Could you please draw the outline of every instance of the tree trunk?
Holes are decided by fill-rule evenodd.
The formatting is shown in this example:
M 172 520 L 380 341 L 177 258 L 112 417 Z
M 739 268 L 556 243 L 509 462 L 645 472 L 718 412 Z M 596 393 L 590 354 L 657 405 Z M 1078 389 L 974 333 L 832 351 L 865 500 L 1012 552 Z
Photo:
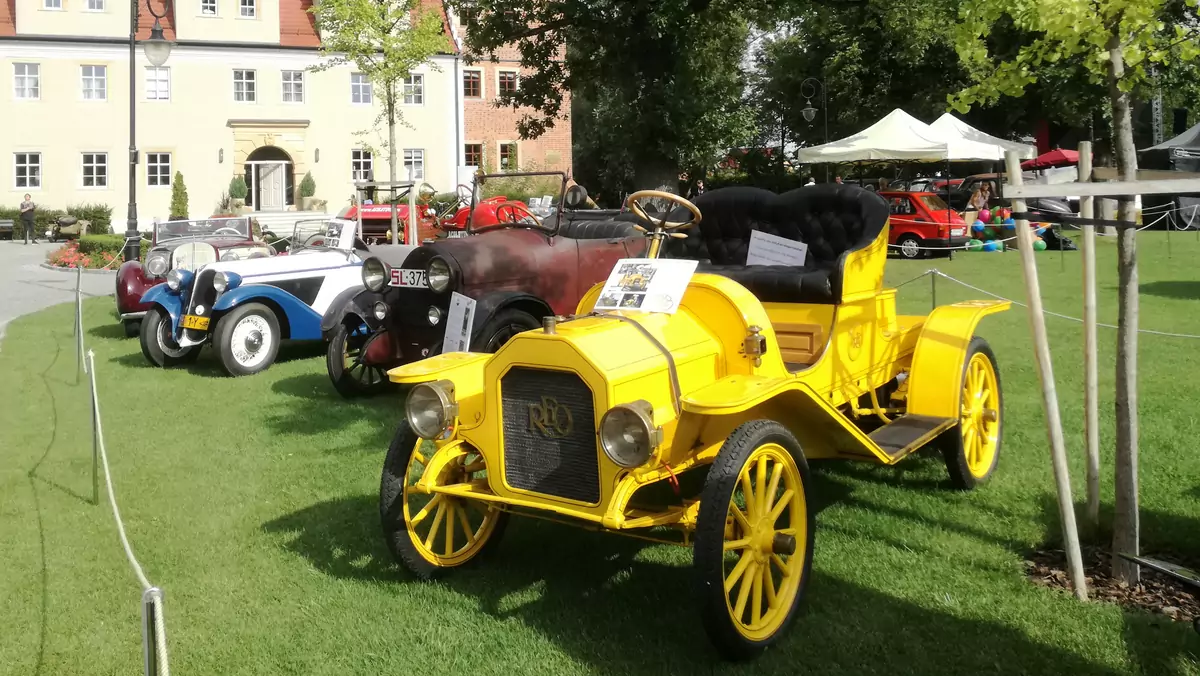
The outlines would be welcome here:
M 388 146 L 389 180 L 392 184 L 388 193 L 391 206 L 391 240 L 393 245 L 399 244 L 398 227 L 398 208 L 396 204 L 394 184 L 397 180 L 396 123 L 396 92 L 394 83 L 389 83 L 385 95 L 385 101 L 389 135 Z
M 1112 564 L 1114 578 L 1132 584 L 1139 580 L 1139 568 L 1121 557 L 1117 553 L 1139 554 L 1137 388 L 1138 273 L 1137 269 L 1135 207 L 1133 200 L 1121 199 L 1118 219 L 1125 222 L 1118 231 L 1119 306 L 1116 369 L 1116 417 L 1115 506 L 1113 527 Z M 1136 181 L 1137 171 L 1136 150 L 1134 146 L 1129 94 L 1120 90 L 1118 84 L 1126 73 L 1118 26 L 1114 26 L 1107 46 L 1109 50 L 1109 91 L 1113 114 L 1113 134 L 1119 181 Z

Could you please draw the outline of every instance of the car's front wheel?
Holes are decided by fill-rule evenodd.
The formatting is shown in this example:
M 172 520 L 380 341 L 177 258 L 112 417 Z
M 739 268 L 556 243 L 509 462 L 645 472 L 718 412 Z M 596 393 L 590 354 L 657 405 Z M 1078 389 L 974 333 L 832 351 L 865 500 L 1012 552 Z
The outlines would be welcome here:
M 923 240 L 915 235 L 907 234 L 900 237 L 897 241 L 897 249 L 900 256 L 906 259 L 915 259 L 922 258 L 925 252 L 921 249 Z
M 148 362 L 157 367 L 171 367 L 194 361 L 198 357 L 201 347 L 200 345 L 181 347 L 172 335 L 172 324 L 170 315 L 159 307 L 154 307 L 148 311 L 141 321 L 140 334 L 141 349 Z
M 385 369 L 379 366 L 365 363 L 368 341 L 380 340 L 387 341 L 391 338 L 386 332 L 372 334 L 369 328 L 364 325 L 351 328 L 343 323 L 335 329 L 327 347 L 327 372 L 336 390 L 346 399 L 377 394 L 387 389 L 390 385 Z
M 214 341 L 224 369 L 231 376 L 251 375 L 263 371 L 272 364 L 278 352 L 281 336 L 278 320 L 271 308 L 259 303 L 247 303 L 230 311 L 218 321 Z
M 471 350 L 475 352 L 494 353 L 518 333 L 539 328 L 541 324 L 540 320 L 529 313 L 513 308 L 507 308 L 499 312 L 489 319 L 481 331 L 477 339 L 472 342 Z

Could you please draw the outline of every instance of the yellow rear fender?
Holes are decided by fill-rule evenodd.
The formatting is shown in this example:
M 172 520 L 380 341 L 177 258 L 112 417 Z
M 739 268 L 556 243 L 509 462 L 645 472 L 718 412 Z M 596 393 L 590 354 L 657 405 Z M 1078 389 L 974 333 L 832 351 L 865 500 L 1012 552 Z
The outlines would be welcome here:
M 912 414 L 948 418 L 958 418 L 960 414 L 960 391 L 966 352 L 978 324 L 985 316 L 1007 310 L 1011 307 L 1011 301 L 965 301 L 959 303 L 938 307 L 926 319 L 918 337 L 909 376 L 907 413 Z

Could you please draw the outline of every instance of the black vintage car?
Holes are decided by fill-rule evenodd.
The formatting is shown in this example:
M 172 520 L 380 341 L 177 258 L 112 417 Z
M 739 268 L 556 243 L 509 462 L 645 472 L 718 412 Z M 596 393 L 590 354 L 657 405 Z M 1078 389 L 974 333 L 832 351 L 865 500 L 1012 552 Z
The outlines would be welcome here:
M 629 212 L 580 208 L 587 202 L 587 191 L 577 184 L 567 189 L 566 175 L 558 172 L 539 172 L 534 175 L 559 175 L 563 181 L 556 212 L 543 220 L 518 203 L 506 203 L 496 210 L 500 222 L 480 226 L 468 221 L 467 237 L 432 240 L 406 254 L 389 256 L 384 248 L 362 264 L 364 290 L 336 299 L 322 320 L 322 332 L 327 344 L 327 370 L 334 387 L 347 398 L 376 393 L 388 387 L 387 370 L 443 352 L 454 297 L 459 296 L 460 307 L 472 307 L 470 318 L 465 313 L 456 328 L 469 325 L 469 339 L 455 349 L 492 353 L 517 333 L 539 327 L 544 316 L 573 313 L 581 297 L 596 283 L 605 280 L 618 259 L 644 256 L 647 239 L 636 229 L 635 218 Z

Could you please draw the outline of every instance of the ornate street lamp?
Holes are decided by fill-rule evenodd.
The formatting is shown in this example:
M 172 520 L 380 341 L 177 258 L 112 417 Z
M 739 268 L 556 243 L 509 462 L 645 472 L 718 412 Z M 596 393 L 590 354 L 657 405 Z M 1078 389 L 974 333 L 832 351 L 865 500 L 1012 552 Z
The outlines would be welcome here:
M 824 143 L 829 143 L 827 100 L 827 89 L 824 82 L 819 78 L 809 77 L 801 82 L 801 95 L 806 98 L 806 107 L 800 110 L 806 122 L 811 123 L 815 118 L 817 110 L 811 103 L 811 98 L 817 94 L 818 88 L 821 96 L 822 110 L 824 125 Z M 827 164 L 826 169 L 826 181 L 829 182 L 829 168 Z
M 129 191 L 124 253 L 125 261 L 137 260 L 140 254 L 140 235 L 137 225 L 137 215 L 136 196 L 138 153 L 136 145 L 136 94 L 138 90 L 136 78 L 137 69 L 136 56 L 137 33 L 139 20 L 138 14 L 139 0 L 132 0 L 129 48 Z M 147 9 L 155 19 L 149 39 L 143 43 L 144 52 L 147 59 L 154 67 L 160 67 L 167 61 L 173 44 L 165 39 L 160 21 L 169 10 L 168 0 L 164 0 L 163 14 L 156 13 L 150 0 L 146 0 Z

